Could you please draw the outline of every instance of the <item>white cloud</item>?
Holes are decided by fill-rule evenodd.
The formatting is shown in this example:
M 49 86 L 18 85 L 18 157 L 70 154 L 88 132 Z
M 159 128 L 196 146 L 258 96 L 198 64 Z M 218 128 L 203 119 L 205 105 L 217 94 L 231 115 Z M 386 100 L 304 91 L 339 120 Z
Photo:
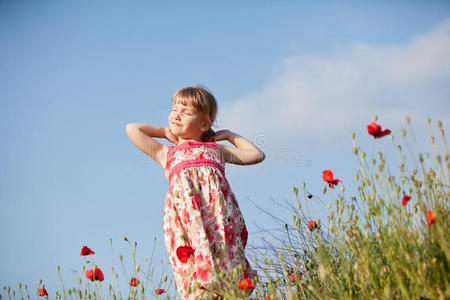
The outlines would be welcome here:
M 284 60 L 282 71 L 261 90 L 221 108 L 218 118 L 222 127 L 230 129 L 251 138 L 263 133 L 273 140 L 282 141 L 306 139 L 323 144 L 338 142 L 344 137 L 348 140 L 350 132 L 354 132 L 356 128 L 364 129 L 374 115 L 378 115 L 382 124 L 386 124 L 393 129 L 404 127 L 404 116 L 409 116 L 423 125 L 427 117 L 440 118 L 447 126 L 450 119 L 450 18 L 431 31 L 415 37 L 410 43 L 403 45 L 391 45 L 380 47 L 358 44 L 337 51 L 333 57 L 319 57 L 307 56 L 289 57 Z

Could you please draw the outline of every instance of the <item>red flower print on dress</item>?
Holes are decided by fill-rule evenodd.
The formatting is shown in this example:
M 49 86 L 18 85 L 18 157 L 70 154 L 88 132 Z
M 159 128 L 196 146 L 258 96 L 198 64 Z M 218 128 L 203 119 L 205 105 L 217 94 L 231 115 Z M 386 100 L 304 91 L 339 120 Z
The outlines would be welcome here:
M 136 287 L 138 286 L 140 282 L 137 278 L 133 277 L 130 279 L 129 285 L 132 286 Z
M 177 248 L 176 253 L 176 254 L 178 258 L 182 263 L 186 263 L 191 257 L 194 257 L 195 250 L 192 247 L 188 246 L 181 246 Z
M 334 176 L 332 171 L 330 170 L 324 170 L 322 174 L 322 177 L 324 181 L 328 183 L 329 187 L 333 189 L 334 187 L 335 184 L 336 186 L 339 182 L 343 182 L 342 181 L 338 179 L 334 179 Z
M 91 250 L 91 249 L 86 246 L 83 246 L 81 250 L 80 256 L 92 255 L 96 253 L 95 252 Z
M 216 200 L 215 193 L 214 189 L 213 191 L 209 192 L 209 204 L 213 204 Z
M 48 296 L 48 294 L 45 288 L 43 287 L 39 289 L 38 295 L 41 296 Z
M 311 231 L 316 228 L 318 227 L 316 222 L 312 220 L 308 223 L 308 227 L 310 231 Z
M 207 235 L 209 243 L 213 244 L 212 243 L 214 242 L 215 238 L 214 234 L 207 233 Z
M 220 185 L 220 188 L 223 194 L 225 199 L 229 198 L 228 197 L 229 191 L 230 190 L 229 187 L 228 182 L 224 182 L 224 183 Z
M 100 268 L 96 267 L 96 268 L 86 271 L 85 274 L 87 278 L 88 279 L 92 281 L 99 280 L 97 281 L 102 281 L 104 280 L 104 276 L 103 273 Z M 93 270 L 95 269 L 95 271 Z
M 225 238 L 225 242 L 226 240 L 227 245 L 233 246 L 236 245 L 236 237 L 233 230 L 229 225 L 225 225 L 224 228 Z
M 404 195 L 402 201 L 402 205 L 405 206 L 407 205 L 407 202 L 412 198 L 408 195 Z
M 248 237 L 248 233 L 245 224 L 241 232 L 241 237 L 243 244 L 244 249 L 246 246 L 247 241 Z
M 161 294 L 165 292 L 165 290 L 163 289 L 156 289 L 155 292 L 157 294 Z
M 380 138 L 391 133 L 391 132 L 389 129 L 381 130 L 381 126 L 375 123 L 376 122 L 372 122 L 367 126 L 368 132 L 368 133 L 376 138 Z
M 174 219 L 175 220 L 175 224 L 176 228 L 179 228 L 181 225 L 181 220 L 179 216 L 177 214 Z
M 431 229 L 431 225 L 435 222 L 435 217 L 433 212 L 431 211 L 433 210 L 428 210 L 427 220 L 429 229 Z
M 250 289 L 255 288 L 255 286 L 250 278 L 244 278 L 243 280 L 239 280 L 239 288 L 244 290 L 245 289 Z
M 167 234 L 169 235 L 170 239 L 170 245 L 171 249 L 174 249 L 175 243 L 175 234 L 172 228 L 167 228 L 166 233 Z
M 199 281 L 206 282 L 210 279 L 212 273 L 211 269 L 212 261 L 211 256 L 199 254 L 201 255 L 196 256 L 196 260 L 195 263 L 196 267 L 196 271 L 193 275 L 194 279 L 198 279 Z
M 187 225 L 189 225 L 190 221 L 190 216 L 186 208 L 184 209 L 183 209 L 182 213 L 183 223 Z
M 201 202 L 201 194 L 200 192 L 196 194 L 195 194 L 192 199 L 192 204 L 195 210 L 200 210 Z

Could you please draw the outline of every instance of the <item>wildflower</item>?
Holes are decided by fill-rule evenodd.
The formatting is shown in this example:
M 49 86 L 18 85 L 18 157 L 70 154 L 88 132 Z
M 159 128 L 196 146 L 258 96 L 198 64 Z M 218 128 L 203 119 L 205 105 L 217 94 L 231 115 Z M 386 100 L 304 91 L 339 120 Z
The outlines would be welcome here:
M 381 130 L 381 126 L 379 125 L 374 122 L 372 122 L 367 126 L 369 134 L 374 136 L 374 138 L 380 138 L 391 133 L 391 132 L 389 129 Z
M 354 236 L 354 234 L 351 230 L 347 230 L 346 232 L 347 236 L 352 237 Z
M 334 179 L 334 176 L 332 171 L 330 170 L 324 170 L 322 174 L 322 177 L 325 182 L 327 182 L 330 188 L 334 188 L 335 187 L 333 186 L 338 184 L 338 182 L 342 182 L 342 181 L 338 179 Z
M 165 290 L 163 289 L 156 289 L 155 292 L 157 294 L 161 294 L 165 292 Z
M 104 277 L 103 273 L 100 268 L 96 267 L 93 268 L 95 269 L 88 270 L 85 272 L 86 278 L 92 281 L 96 280 L 101 281 L 105 280 L 104 279 Z
M 181 246 L 177 248 L 176 253 L 176 254 L 178 258 L 182 263 L 186 263 L 191 256 L 193 257 L 194 255 L 195 250 L 192 247 L 188 246 Z
M 308 227 L 310 231 L 311 231 L 316 228 L 318 227 L 316 222 L 312 220 L 308 223 Z
M 302 279 L 302 273 L 300 272 L 299 276 L 297 276 L 292 272 L 291 271 L 288 275 L 290 280 L 293 282 L 297 282 L 295 281 L 300 280 Z
M 91 250 L 91 249 L 84 245 L 81 250 L 80 256 L 84 256 L 91 255 L 95 254 L 95 252 Z
M 129 285 L 132 286 L 136 287 L 138 286 L 140 282 L 137 278 L 133 277 L 130 279 Z
M 404 195 L 402 201 L 402 205 L 405 206 L 406 206 L 407 202 L 412 198 L 408 195 Z
M 245 280 L 239 280 L 239 288 L 242 289 L 251 288 L 255 288 L 255 286 L 251 280 L 252 279 L 246 278 L 243 279 Z
M 428 211 L 427 220 L 429 229 L 431 229 L 431 224 L 433 224 L 435 222 L 435 218 L 434 213 L 430 210 Z
M 48 294 L 45 288 L 43 287 L 39 289 L 39 296 L 48 296 Z

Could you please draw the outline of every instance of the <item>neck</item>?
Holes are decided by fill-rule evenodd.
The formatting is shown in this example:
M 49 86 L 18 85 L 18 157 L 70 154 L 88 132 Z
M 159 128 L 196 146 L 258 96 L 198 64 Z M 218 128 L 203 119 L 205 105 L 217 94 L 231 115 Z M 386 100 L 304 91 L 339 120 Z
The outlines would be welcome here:
M 184 138 L 178 137 L 178 144 L 182 144 L 182 143 L 190 141 L 191 142 L 202 142 L 201 138 L 194 137 L 192 138 Z

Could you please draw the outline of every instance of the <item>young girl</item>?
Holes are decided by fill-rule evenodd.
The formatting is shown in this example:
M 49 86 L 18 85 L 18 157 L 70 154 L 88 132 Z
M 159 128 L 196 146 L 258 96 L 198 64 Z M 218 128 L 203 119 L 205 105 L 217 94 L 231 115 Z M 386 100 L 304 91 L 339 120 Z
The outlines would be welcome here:
M 215 120 L 218 105 L 213 95 L 204 87 L 196 86 L 184 88 L 176 92 L 172 99 L 172 110 L 169 115 L 169 127 L 165 128 L 141 123 L 131 123 L 126 126 L 128 136 L 137 147 L 158 162 L 164 169 L 164 173 L 169 183 L 169 189 L 166 196 L 163 217 L 163 223 L 165 242 L 172 268 L 176 285 L 182 299 L 215 299 L 220 297 L 213 290 L 227 287 L 217 274 L 232 274 L 234 268 L 238 268 L 239 286 L 250 295 L 254 289 L 252 285 L 257 272 L 252 269 L 244 253 L 248 234 L 244 220 L 236 199 L 225 176 L 225 163 L 244 165 L 257 164 L 265 159 L 265 154 L 252 143 L 243 137 L 228 130 L 221 130 L 215 133 L 211 128 Z M 176 146 L 164 146 L 151 137 L 166 138 Z M 226 139 L 236 147 L 215 143 Z M 235 287 L 239 288 L 237 279 Z

